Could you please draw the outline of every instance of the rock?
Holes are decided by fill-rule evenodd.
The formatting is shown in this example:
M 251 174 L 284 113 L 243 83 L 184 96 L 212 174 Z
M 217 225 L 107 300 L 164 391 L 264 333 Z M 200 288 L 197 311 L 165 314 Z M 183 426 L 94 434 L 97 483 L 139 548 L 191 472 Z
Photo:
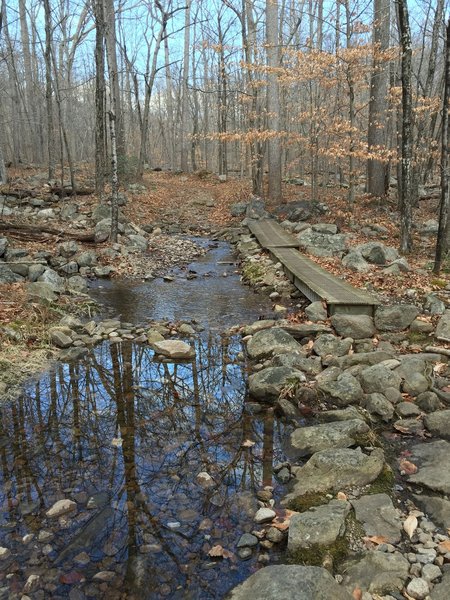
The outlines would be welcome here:
M 74 274 L 78 272 L 78 263 L 75 261 L 70 261 L 64 265 L 60 266 L 60 271 L 66 275 L 69 275 Z
M 345 532 L 345 521 L 350 509 L 350 503 L 340 500 L 332 500 L 326 505 L 311 508 L 304 512 L 292 516 L 290 522 L 288 538 L 288 550 L 293 552 L 299 549 L 309 548 L 315 545 L 328 546 L 334 543 L 338 537 L 342 537 Z
M 36 282 L 38 279 L 44 272 L 46 268 L 44 265 L 40 264 L 31 264 L 28 268 L 28 278 L 30 282 Z
M 301 345 L 289 334 L 282 329 L 277 327 L 269 329 L 265 329 L 256 333 L 247 343 L 247 351 L 250 358 L 258 360 L 280 352 L 295 351 L 301 351 L 302 349 Z
M 343 409 L 330 410 L 320 413 L 319 417 L 322 422 L 345 421 L 357 419 L 365 421 L 361 413 L 358 409 L 353 406 L 348 406 L 347 408 Z
M 146 238 L 144 236 L 136 234 L 132 234 L 128 235 L 129 245 L 136 247 L 139 250 L 143 252 L 147 251 L 148 247 L 148 242 Z
M 244 327 L 241 333 L 245 336 L 252 336 L 259 331 L 266 329 L 270 329 L 276 325 L 276 320 L 262 319 Z
M 75 255 L 78 251 L 79 247 L 76 241 L 70 240 L 72 241 L 67 241 L 59 245 L 58 250 L 60 255 L 64 257 L 65 258 L 69 258 Z
M 441 403 L 438 397 L 435 393 L 430 391 L 427 391 L 420 394 L 416 397 L 416 402 L 417 406 L 419 406 L 422 411 L 429 413 L 439 410 L 441 407 Z
M 247 547 L 252 548 L 257 546 L 259 542 L 258 538 L 257 537 L 253 535 L 248 533 L 244 533 L 240 538 L 237 544 L 237 548 L 242 548 Z
M 399 258 L 398 253 L 396 249 L 385 245 L 379 242 L 369 242 L 358 246 L 354 249 L 361 253 L 364 258 L 370 263 L 380 265 L 384 265 L 392 262 Z
M 412 373 L 408 379 L 403 382 L 402 388 L 404 392 L 412 396 L 417 396 L 422 393 L 428 390 L 431 382 L 425 376 L 420 373 Z
M 306 427 L 302 427 L 295 430 L 290 437 L 290 445 L 295 449 L 297 457 L 310 455 L 316 452 L 330 448 L 345 448 L 355 444 L 355 437 L 368 432 L 370 427 L 361 419 L 353 419 Z
M 47 268 L 42 275 L 38 277 L 38 282 L 47 283 L 51 284 L 55 290 L 63 291 L 64 287 L 64 279 L 57 274 L 53 269 Z
M 59 348 L 67 348 L 72 345 L 73 341 L 62 329 L 56 327 L 49 330 L 49 334 L 51 343 Z
M 443 440 L 439 440 L 424 444 L 420 444 L 414 445 L 411 449 L 412 454 L 410 460 L 419 467 L 417 472 L 409 476 L 408 480 L 412 483 L 424 486 L 434 491 L 446 494 L 450 494 L 450 443 Z
M 420 234 L 423 235 L 434 235 L 438 233 L 439 225 L 438 221 L 434 219 L 430 219 L 423 223 L 420 228 Z
M 372 393 L 367 395 L 364 399 L 362 403 L 363 407 L 369 412 L 371 416 L 380 417 L 382 420 L 387 422 L 391 420 L 394 414 L 394 409 L 393 405 L 389 402 L 383 394 L 379 393 Z
M 112 581 L 116 575 L 117 574 L 113 571 L 99 571 L 101 572 L 97 572 L 93 577 L 94 582 L 95 581 L 108 582 Z
M 64 203 L 63 207 L 61 208 L 60 217 L 63 220 L 72 220 L 74 216 L 78 213 L 78 207 L 76 204 L 72 203 Z
M 275 527 L 271 527 L 267 530 L 266 535 L 266 539 L 267 539 L 273 543 L 278 543 L 282 542 L 285 538 L 285 534 L 277 528 Z
M 397 305 L 378 307 L 375 313 L 375 325 L 378 330 L 383 331 L 400 331 L 406 329 L 414 320 L 420 312 L 416 306 L 408 304 L 404 304 L 402 305 Z
M 382 364 L 377 364 L 366 368 L 361 371 L 359 378 L 362 388 L 366 394 L 377 392 L 386 388 L 400 389 L 401 377 L 394 371 L 393 371 Z
M 40 576 L 37 574 L 32 574 L 30 575 L 29 575 L 25 584 L 22 591 L 24 594 L 28 594 L 33 592 L 37 590 L 40 586 Z
M 297 238 L 301 247 L 314 256 L 341 256 L 346 251 L 348 236 L 347 234 L 331 234 L 315 232 L 311 229 L 306 229 L 298 234 Z
M 38 218 L 49 219 L 53 219 L 57 216 L 53 208 L 46 208 L 38 211 L 36 215 Z
M 13 272 L 9 266 L 0 263 L 0 284 L 6 284 L 15 283 L 23 281 L 23 277 Z
M 77 293 L 83 293 L 81 294 L 87 293 L 87 282 L 83 277 L 79 275 L 71 276 L 67 281 L 66 285 L 68 290 Z
M 208 489 L 216 487 L 216 484 L 213 478 L 207 472 L 203 471 L 199 473 L 198 473 L 196 477 L 196 481 L 199 486 L 205 489 Z
M 440 568 L 436 565 L 432 564 L 427 564 L 423 566 L 422 571 L 422 576 L 426 581 L 431 582 L 441 578 L 442 576 L 442 572 Z
M 233 204 L 230 206 L 230 210 L 231 216 L 236 217 L 242 216 L 244 215 L 246 211 L 247 205 L 245 202 L 240 202 Z
M 278 398 L 283 389 L 292 384 L 306 381 L 306 377 L 302 372 L 286 367 L 269 367 L 258 372 L 250 376 L 248 381 L 249 385 L 249 391 L 250 395 L 259 400 L 266 401 L 270 401 Z
M 60 352 L 59 357 L 59 361 L 64 362 L 70 362 L 79 360 L 88 354 L 88 348 L 81 346 L 79 347 L 72 347 L 64 350 Z
M 326 320 L 328 315 L 326 309 L 321 301 L 311 302 L 311 304 L 305 308 L 305 313 L 308 319 L 314 322 Z
M 428 415 L 424 418 L 424 422 L 426 429 L 436 436 L 444 438 L 450 439 L 450 409 L 445 410 L 439 410 Z
M 442 581 L 435 586 L 432 591 L 430 596 L 431 600 L 447 600 L 450 596 L 450 572 L 445 572 Z
M 425 579 L 421 578 L 413 578 L 408 584 L 406 590 L 410 597 L 419 600 L 424 600 L 428 595 L 430 590 L 429 583 Z
M 46 516 L 50 518 L 55 518 L 76 510 L 78 504 L 68 499 L 58 500 L 46 513 Z
M 338 335 L 345 337 L 356 339 L 369 338 L 374 335 L 375 331 L 373 320 L 369 315 L 340 315 L 338 314 L 331 317 L 331 322 Z
M 265 209 L 265 203 L 261 198 L 254 197 L 249 202 L 246 207 L 246 218 L 251 219 L 260 219 L 269 217 L 269 215 Z
M 313 347 L 314 352 L 321 357 L 330 356 L 343 356 L 349 353 L 353 340 L 348 338 L 342 340 L 339 338 L 331 334 L 320 335 L 314 342 Z
M 33 301 L 51 304 L 57 300 L 57 296 L 55 292 L 55 288 L 53 284 L 42 282 L 36 282 L 32 283 L 29 283 L 26 287 L 28 298 Z
M 7 558 L 11 555 L 11 551 L 8 548 L 4 547 L 0 547 L 0 560 L 4 560 Z
M 420 416 L 422 412 L 420 408 L 412 402 L 403 401 L 398 403 L 395 407 L 395 411 L 399 417 L 403 418 L 407 418 L 418 417 Z
M 263 568 L 254 573 L 243 583 L 234 588 L 228 596 L 229 600 L 295 600 L 333 600 L 352 600 L 351 594 L 339 585 L 326 569 L 319 567 L 292 565 L 271 565 Z
M 91 216 L 92 220 L 96 223 L 105 219 L 109 219 L 111 216 L 111 207 L 106 204 L 98 204 L 94 209 Z
M 18 262 L 16 263 L 11 263 L 9 266 L 12 272 L 24 278 L 28 277 L 29 270 L 29 266 L 27 264 Z
M 342 407 L 348 406 L 350 404 L 354 404 L 359 403 L 363 396 L 363 391 L 359 382 L 353 375 L 347 371 L 341 372 L 340 372 L 339 368 L 335 378 L 322 378 L 321 375 L 317 376 L 317 389 L 332 398 L 335 404 Z
M 396 544 L 401 540 L 402 523 L 399 517 L 399 513 L 394 507 L 390 498 L 387 494 L 382 493 L 378 494 L 366 495 L 351 501 L 351 503 L 355 511 L 356 519 L 362 523 L 367 536 L 380 536 L 386 539 L 387 543 Z
M 95 276 L 99 278 L 109 278 L 114 269 L 112 267 L 108 265 L 103 265 L 105 266 L 95 266 L 92 271 Z
M 342 258 L 342 265 L 347 268 L 353 271 L 358 272 L 368 272 L 371 268 L 370 264 L 365 260 L 361 253 L 356 251 L 352 250 Z
M 384 456 L 381 449 L 376 449 L 369 455 L 364 454 L 360 448 L 352 449 L 337 448 L 325 450 L 318 452 L 311 457 L 303 467 L 293 467 L 292 471 L 296 478 L 292 491 L 283 500 L 283 504 L 287 504 L 296 497 L 311 493 L 330 492 L 340 491 L 350 486 L 365 485 L 375 480 L 381 472 L 384 466 Z
M 440 318 L 436 327 L 435 335 L 436 339 L 441 341 L 450 342 L 450 310 L 446 310 Z
M 93 251 L 86 251 L 81 253 L 76 257 L 77 264 L 78 262 L 79 267 L 90 267 L 97 263 L 97 254 Z
M 438 298 L 436 294 L 427 295 L 424 308 L 431 314 L 436 315 L 441 315 L 445 313 L 446 306 L 444 302 Z
M 388 352 L 382 351 L 359 352 L 346 356 L 338 358 L 336 362 L 341 369 L 346 369 L 353 366 L 358 365 L 363 365 L 372 366 L 393 358 L 393 354 Z
M 287 367 L 292 369 L 299 370 L 309 375 L 314 376 L 318 374 L 322 371 L 322 365 L 320 357 L 310 356 L 312 357 L 306 357 L 302 354 L 295 352 L 289 352 L 287 353 L 279 354 L 274 357 L 271 362 L 272 366 Z
M 181 335 L 192 336 L 196 334 L 196 332 L 194 328 L 188 324 L 186 323 L 182 323 L 178 329 L 178 330 Z
M 396 592 L 401 591 L 408 578 L 409 572 L 409 561 L 398 552 L 390 553 L 376 551 L 370 551 L 360 561 L 355 564 L 346 565 L 344 579 L 344 585 L 350 590 L 357 588 L 373 594 L 387 594 L 390 592 Z
M 265 507 L 261 507 L 256 513 L 254 517 L 255 522 L 259 524 L 267 523 L 272 521 L 276 518 L 276 513 L 273 509 Z
M 410 331 L 412 332 L 425 333 L 423 334 L 431 333 L 434 329 L 433 324 L 427 321 L 425 321 L 419 318 L 417 318 L 411 323 L 410 327 Z
M 9 243 L 7 238 L 5 237 L 0 237 L 0 257 L 3 257 L 7 250 L 8 246 Z
M 188 344 L 180 340 L 165 340 L 163 341 L 154 342 L 151 344 L 156 353 L 174 359 L 192 359 L 195 355 L 195 351 L 193 347 Z

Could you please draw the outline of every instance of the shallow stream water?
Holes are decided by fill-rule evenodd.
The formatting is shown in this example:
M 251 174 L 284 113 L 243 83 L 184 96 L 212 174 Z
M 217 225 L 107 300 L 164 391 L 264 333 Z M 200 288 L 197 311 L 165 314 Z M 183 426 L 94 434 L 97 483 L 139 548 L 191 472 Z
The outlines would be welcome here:
M 200 275 L 194 280 L 182 279 L 181 271 L 174 282 L 154 281 L 138 285 L 105 283 L 93 293 L 124 320 L 135 322 L 166 317 L 170 319 L 194 318 L 206 329 L 195 341 L 196 359 L 186 363 L 159 362 L 149 346 L 127 343 L 97 345 L 82 362 L 58 365 L 38 381 L 28 383 L 19 401 L 0 409 L 0 454 L 1 498 L 0 545 L 12 551 L 0 564 L 0 598 L 20 597 L 29 575 L 40 575 L 31 598 L 110 599 L 223 598 L 230 589 L 257 568 L 257 554 L 244 562 L 236 556 L 236 543 L 242 533 L 254 529 L 253 517 L 258 507 L 254 493 L 264 485 L 276 485 L 272 477 L 272 464 L 282 459 L 283 426 L 269 410 L 254 413 L 246 403 L 246 371 L 238 355 L 243 350 L 240 336 L 226 337 L 216 331 L 240 322 L 249 322 L 270 311 L 269 304 L 239 282 L 228 246 L 221 244 L 190 268 Z M 46 510 L 63 497 L 77 502 L 76 510 L 56 519 L 46 516 Z M 206 471 L 215 483 L 207 489 L 197 482 L 197 474 Z M 208 552 L 218 544 L 229 553 L 227 558 L 212 558 Z M 99 572 L 107 572 L 102 581 L 95 577 Z M 226 260 L 229 276 L 222 277 Z

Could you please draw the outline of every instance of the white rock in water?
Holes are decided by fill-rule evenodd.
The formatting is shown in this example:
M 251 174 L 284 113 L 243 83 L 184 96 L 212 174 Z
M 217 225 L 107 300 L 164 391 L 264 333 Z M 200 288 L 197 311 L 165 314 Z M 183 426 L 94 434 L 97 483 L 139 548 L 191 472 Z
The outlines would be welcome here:
M 31 574 L 28 578 L 23 589 L 23 593 L 29 593 L 34 591 L 38 588 L 40 581 L 40 576 L 36 574 Z
M 64 499 L 56 502 L 46 513 L 46 517 L 58 517 L 70 512 L 74 511 L 77 507 L 76 503 L 68 499 Z
M 259 509 L 255 515 L 254 519 L 256 523 L 260 524 L 269 522 L 273 521 L 276 516 L 276 515 L 275 511 L 270 508 L 269 508 L 264 507 Z
M 196 477 L 196 481 L 198 485 L 206 489 L 206 488 L 210 488 L 215 486 L 216 485 L 212 477 L 206 472 L 200 472 Z
M 0 547 L 0 560 L 5 559 L 9 557 L 11 553 L 9 549 L 4 547 Z
M 170 358 L 179 359 L 187 359 L 195 357 L 195 352 L 193 348 L 188 344 L 180 340 L 167 340 L 163 341 L 155 342 L 151 344 L 156 353 Z
M 93 580 L 105 582 L 108 582 L 112 580 L 115 576 L 115 572 L 111 571 L 100 571 L 93 576 Z

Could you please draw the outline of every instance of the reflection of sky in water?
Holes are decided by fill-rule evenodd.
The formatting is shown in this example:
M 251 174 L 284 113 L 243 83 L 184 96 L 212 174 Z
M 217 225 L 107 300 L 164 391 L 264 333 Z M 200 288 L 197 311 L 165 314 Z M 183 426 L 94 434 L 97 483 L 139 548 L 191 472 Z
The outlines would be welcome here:
M 282 429 L 269 413 L 253 417 L 242 410 L 246 392 L 245 375 L 235 356 L 242 349 L 240 339 L 214 338 L 196 342 L 196 361 L 187 364 L 155 363 L 150 348 L 128 344 L 98 346 L 82 364 L 59 366 L 36 384 L 30 384 L 19 403 L 1 408 L 2 443 L 0 449 L 0 466 L 2 479 L 0 545 L 10 548 L 20 568 L 15 576 L 23 584 L 30 571 L 29 560 L 39 572 L 45 572 L 59 594 L 66 598 L 72 586 L 60 584 L 60 576 L 74 569 L 73 557 L 85 550 L 92 560 L 86 567 L 74 566 L 87 580 L 77 587 L 92 585 L 91 577 L 101 569 L 118 572 L 111 586 L 124 591 L 130 581 L 137 589 L 128 598 L 219 598 L 252 570 L 254 562 L 226 561 L 211 566 L 207 548 L 218 543 L 234 552 L 241 531 L 253 528 L 254 491 L 272 479 L 272 434 L 279 449 Z M 21 538 L 26 534 L 52 528 L 56 523 L 45 518 L 45 511 L 58 499 L 68 497 L 78 501 L 78 512 L 63 529 L 57 526 L 48 556 L 41 555 L 42 543 L 23 544 Z M 194 482 L 198 472 L 207 470 L 218 484 L 206 491 Z M 89 511 L 86 507 L 88 497 L 97 495 L 98 507 Z M 252 448 L 242 448 L 242 442 L 249 439 L 256 443 Z M 152 548 L 151 553 L 141 553 L 144 547 Z M 1 566 L 9 573 L 7 561 Z M 275 460 L 282 457 L 275 449 Z M 171 530 L 174 521 L 181 525 Z
M 257 294 L 241 284 L 239 276 L 234 273 L 236 266 L 232 264 L 217 264 L 234 262 L 235 258 L 232 253 L 229 245 L 223 242 L 218 242 L 217 247 L 213 248 L 196 262 L 188 266 L 199 276 L 193 279 L 185 279 L 188 271 L 176 272 L 174 281 L 167 282 L 159 278 L 145 283 L 106 281 L 95 282 L 90 291 L 91 295 L 97 300 L 109 306 L 115 314 L 121 314 L 123 320 L 136 323 L 151 319 L 189 320 L 194 319 L 209 328 L 220 329 L 234 324 L 251 322 L 261 316 L 271 316 L 271 303 L 266 295 Z

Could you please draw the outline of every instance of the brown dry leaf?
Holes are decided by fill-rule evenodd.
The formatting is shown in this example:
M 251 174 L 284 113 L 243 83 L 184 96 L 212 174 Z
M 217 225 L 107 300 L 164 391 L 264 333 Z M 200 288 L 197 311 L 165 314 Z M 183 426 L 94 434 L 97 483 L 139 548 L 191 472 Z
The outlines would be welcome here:
M 343 492 L 338 492 L 336 497 L 337 497 L 338 500 L 347 500 L 347 495 Z
M 368 536 L 363 538 L 363 540 L 378 545 L 389 542 L 388 541 L 388 537 L 387 539 L 385 536 Z
M 399 461 L 399 465 L 401 470 L 405 472 L 408 475 L 414 474 L 418 471 L 418 467 L 413 463 L 405 459 Z
M 440 552 L 446 552 L 444 553 L 450 552 L 450 540 L 446 540 L 439 543 L 438 548 Z
M 406 518 L 406 519 L 403 524 L 403 528 L 404 530 L 408 535 L 410 540 L 418 526 L 418 522 L 417 517 L 411 514 Z
M 251 440 L 247 439 L 242 443 L 242 447 L 246 448 L 250 448 L 254 446 L 257 443 Z
M 208 554 L 210 557 L 217 558 L 226 558 L 230 559 L 234 558 L 234 554 L 228 550 L 223 548 L 220 544 L 214 546 L 209 550 Z
M 407 434 L 411 434 L 411 432 L 406 428 L 400 425 L 396 424 L 393 425 L 394 429 L 395 429 L 401 433 Z
M 362 598 L 362 592 L 361 588 L 358 587 L 354 589 L 352 593 L 352 596 L 354 600 L 361 600 Z
M 274 527 L 281 531 L 284 531 L 288 529 L 290 524 L 290 521 L 293 515 L 298 514 L 296 511 L 292 511 L 288 509 L 286 509 L 283 516 L 278 516 L 275 520 L 270 523 L 270 526 Z

